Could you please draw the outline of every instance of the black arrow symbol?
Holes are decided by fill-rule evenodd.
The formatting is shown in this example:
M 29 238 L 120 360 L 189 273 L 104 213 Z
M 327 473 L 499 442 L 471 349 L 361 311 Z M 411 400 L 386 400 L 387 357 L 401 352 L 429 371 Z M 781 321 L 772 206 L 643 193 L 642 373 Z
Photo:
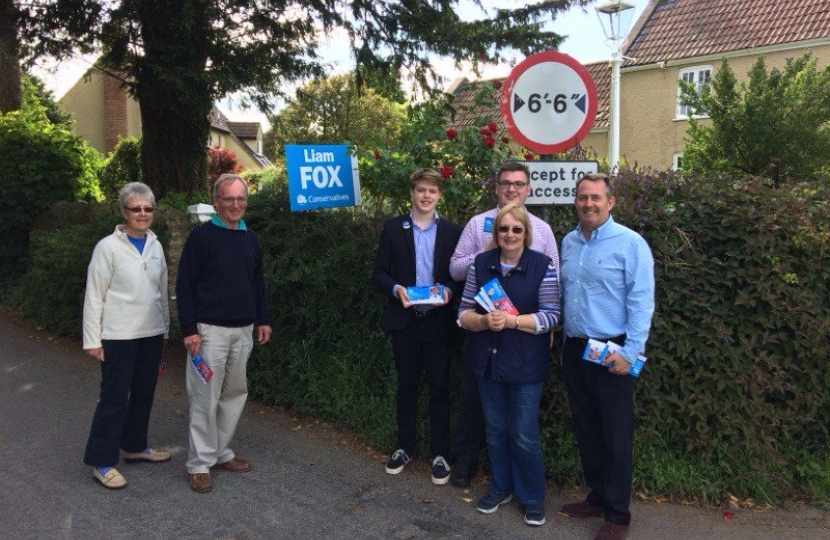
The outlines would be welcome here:
M 586 113 L 586 99 L 587 95 L 583 95 L 576 101 L 575 106 L 578 108 L 584 113 L 582 114 Z
M 525 102 L 518 94 L 514 94 L 514 100 L 513 111 L 514 113 L 520 109 L 525 103 Z

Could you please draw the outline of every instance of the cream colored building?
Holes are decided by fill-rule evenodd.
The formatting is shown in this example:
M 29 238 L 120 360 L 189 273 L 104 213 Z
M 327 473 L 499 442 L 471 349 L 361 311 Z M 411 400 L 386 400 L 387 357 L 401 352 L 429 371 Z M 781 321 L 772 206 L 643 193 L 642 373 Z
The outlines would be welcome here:
M 104 155 L 113 150 L 120 137 L 142 137 L 140 110 L 138 102 L 128 96 L 120 80 L 93 67 L 58 101 L 61 107 L 73 116 L 73 131 Z M 260 170 L 272 164 L 262 153 L 263 130 L 259 122 L 231 122 L 215 106 L 209 114 L 210 134 L 205 146 L 217 146 L 231 150 L 236 154 L 239 163 L 247 169 Z

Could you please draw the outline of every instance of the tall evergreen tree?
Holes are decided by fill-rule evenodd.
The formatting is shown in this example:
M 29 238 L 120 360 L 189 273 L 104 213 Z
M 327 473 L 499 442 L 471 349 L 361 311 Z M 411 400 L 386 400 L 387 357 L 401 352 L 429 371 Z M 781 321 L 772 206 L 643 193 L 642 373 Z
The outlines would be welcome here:
M 202 187 L 209 125 L 207 117 L 213 101 L 233 92 L 244 91 L 254 102 L 263 104 L 288 82 L 324 74 L 318 46 L 336 29 L 344 29 L 355 57 L 376 69 L 378 65 L 407 67 L 422 84 L 428 84 L 432 75 L 430 54 L 448 57 L 456 61 L 498 61 L 511 49 L 527 54 L 556 47 L 561 38 L 541 28 L 541 21 L 572 5 L 585 5 L 589 0 L 544 0 L 537 4 L 511 9 L 495 9 L 472 22 L 459 18 L 459 0 L 345 0 L 34 0 L 34 4 L 20 5 L 22 29 L 34 45 L 26 54 L 36 54 L 63 42 L 56 38 L 72 37 L 79 46 L 96 45 L 102 53 L 100 67 L 122 75 L 129 91 L 140 103 L 144 145 L 142 155 L 145 180 L 162 196 L 167 190 L 192 191 Z

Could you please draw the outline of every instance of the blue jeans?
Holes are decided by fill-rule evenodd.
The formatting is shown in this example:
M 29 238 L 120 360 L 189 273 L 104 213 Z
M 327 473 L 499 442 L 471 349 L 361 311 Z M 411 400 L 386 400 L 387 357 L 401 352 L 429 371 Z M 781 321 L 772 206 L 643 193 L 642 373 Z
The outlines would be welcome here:
M 483 378 L 478 380 L 485 421 L 487 446 L 492 477 L 491 490 L 503 495 L 514 494 L 521 504 L 543 503 L 545 494 L 544 466 L 539 433 L 538 414 L 544 382 L 523 384 L 509 384 L 497 383 Z

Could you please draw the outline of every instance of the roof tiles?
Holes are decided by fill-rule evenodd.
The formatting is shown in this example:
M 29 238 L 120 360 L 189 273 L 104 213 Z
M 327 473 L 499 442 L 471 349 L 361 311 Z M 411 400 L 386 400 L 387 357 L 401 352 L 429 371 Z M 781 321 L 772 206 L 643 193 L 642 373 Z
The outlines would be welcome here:
M 643 14 L 643 22 L 637 35 L 633 37 L 626 53 L 631 59 L 625 65 L 630 66 L 697 57 L 734 51 L 830 37 L 830 0 L 659 0 L 650 12 L 648 8 Z

